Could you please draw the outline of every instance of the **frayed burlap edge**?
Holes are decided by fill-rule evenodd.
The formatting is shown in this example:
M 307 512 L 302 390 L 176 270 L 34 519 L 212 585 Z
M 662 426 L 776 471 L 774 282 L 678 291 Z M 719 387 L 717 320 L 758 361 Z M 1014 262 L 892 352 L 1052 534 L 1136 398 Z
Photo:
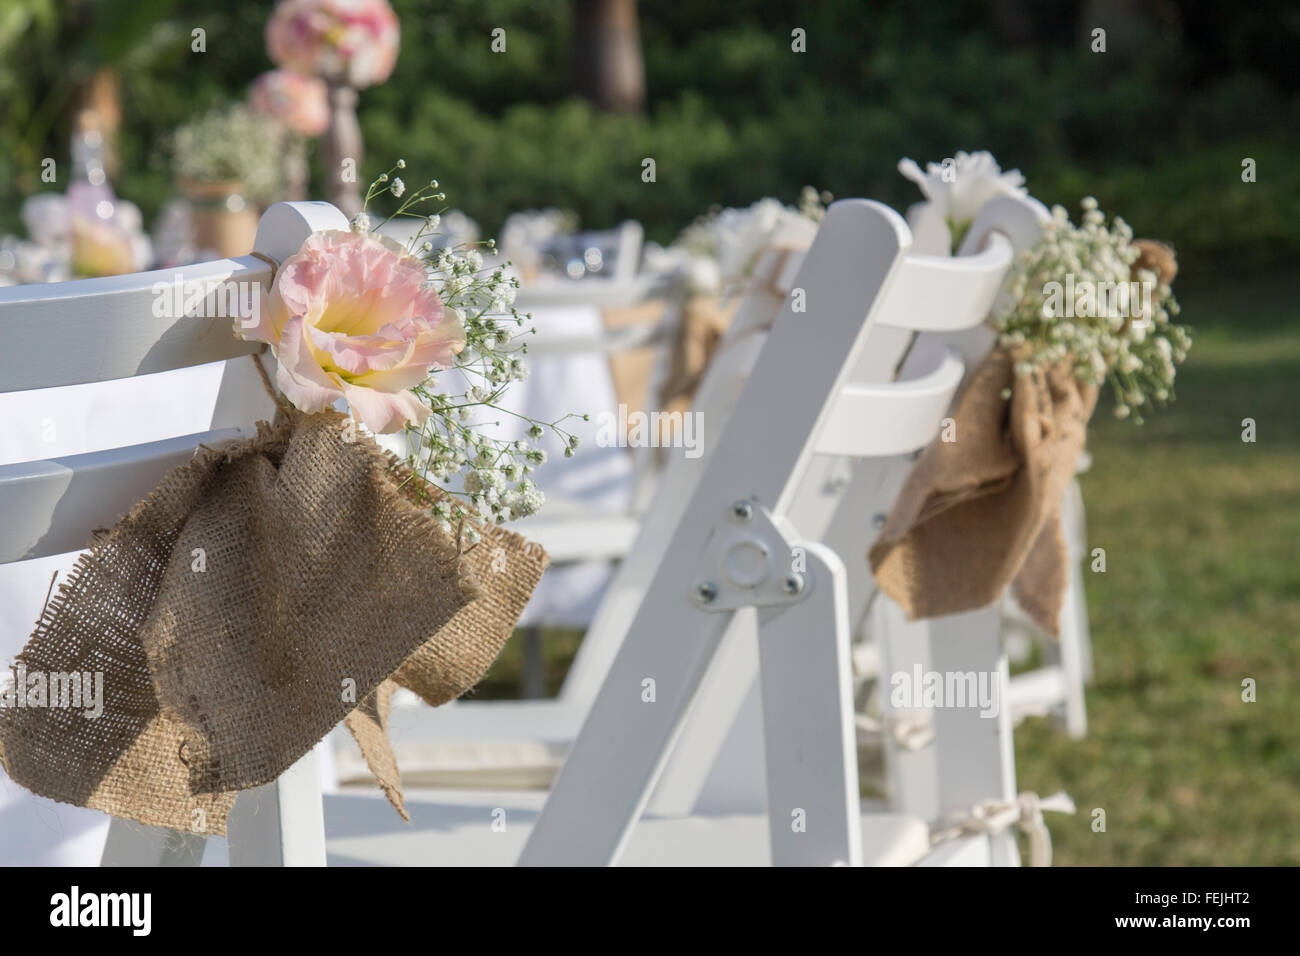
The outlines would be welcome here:
M 480 654 L 471 668 L 473 674 L 459 673 L 450 683 L 438 668 L 446 661 L 434 646 L 451 621 L 397 669 L 400 681 L 433 705 L 453 698 L 474 685 L 502 648 L 548 561 L 543 550 L 511 532 L 492 527 L 483 540 L 493 543 L 492 551 L 480 551 L 479 564 L 501 551 L 526 559 L 507 580 L 512 592 L 458 623 L 457 628 L 473 630 L 487 622 L 494 627 L 487 644 L 490 650 Z M 47 636 L 101 550 L 112 545 L 115 532 L 156 502 L 167 482 L 174 484 L 210 468 L 218 458 L 232 459 L 258 445 L 263 452 L 275 448 L 282 456 L 293 430 L 290 415 L 278 415 L 274 425 L 258 421 L 256 436 L 233 441 L 214 448 L 201 445 L 191 460 L 170 471 L 155 489 L 109 529 L 97 529 L 91 536 L 90 550 L 80 556 L 49 602 L 25 648 Z M 139 807 L 128 816 L 144 824 L 218 834 L 225 833 L 225 819 L 238 793 L 234 790 L 191 794 L 185 820 L 178 819 L 176 807 Z M 400 462 L 369 440 L 365 444 L 377 476 L 397 483 L 411 507 L 407 517 L 438 533 L 432 540 L 447 540 L 432 517 L 425 513 L 407 478 L 418 482 Z M 405 816 L 397 773 L 387 736 L 383 708 L 377 699 L 374 717 L 381 733 L 367 745 L 360 737 L 363 753 L 396 809 Z M 51 798 L 113 813 L 121 809 L 107 780 L 149 762 L 144 755 L 133 755 L 129 748 L 115 759 L 108 773 L 84 800 L 46 792 Z M 482 603 L 485 593 L 475 582 L 471 560 L 459 543 L 449 542 L 445 559 L 456 562 L 456 579 L 469 603 L 461 611 Z M 175 744 L 173 760 L 184 766 L 181 753 L 187 730 L 160 701 L 157 721 L 164 725 L 163 731 Z M 0 760 L 16 782 L 24 783 L 25 774 L 15 776 L 4 741 L 0 739 Z M 370 697 L 386 700 L 392 689 L 385 680 Z M 419 492 L 437 497 L 445 493 L 426 485 Z M 325 411 L 342 423 L 347 416 Z

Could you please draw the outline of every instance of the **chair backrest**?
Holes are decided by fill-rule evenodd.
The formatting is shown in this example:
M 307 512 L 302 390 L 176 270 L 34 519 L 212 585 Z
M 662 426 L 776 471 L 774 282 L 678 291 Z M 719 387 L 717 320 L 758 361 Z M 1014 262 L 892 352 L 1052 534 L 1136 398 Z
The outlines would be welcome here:
M 995 299 L 1010 261 L 1008 246 L 1017 251 L 1033 243 L 1048 211 L 1031 198 L 1006 198 L 989 202 L 970 230 L 960 258 L 910 254 L 903 260 L 902 274 L 911 280 L 891 285 L 854 378 L 842 391 L 817 443 L 818 454 L 803 481 L 789 517 L 801 534 L 824 542 L 844 560 L 850 626 L 856 634 L 877 589 L 865 556 L 866 550 L 912 465 L 914 454 L 936 436 L 961 380 L 976 367 L 996 336 L 981 322 Z M 719 760 L 723 748 L 752 754 L 756 707 L 746 700 L 756 664 L 751 642 L 738 651 L 728 649 L 727 678 L 711 673 L 662 775 L 652 803 L 655 812 L 672 814 L 723 807 L 732 811 L 762 808 L 763 782 L 748 759 Z M 902 359 L 898 377 L 883 383 L 866 380 Z M 927 294 L 930 288 L 945 288 L 948 297 Z M 911 327 L 917 334 L 898 335 Z M 841 455 L 861 456 L 848 462 Z M 713 771 L 724 764 L 728 773 Z
M 987 314 L 1012 259 L 1007 238 L 991 235 L 983 251 L 964 260 L 907 254 L 911 235 L 899 214 L 879 204 L 855 199 L 832 205 L 814 240 L 722 426 L 702 460 L 695 485 L 677 514 L 652 513 L 650 525 L 671 528 L 667 541 L 657 542 L 651 580 L 579 737 L 564 766 L 524 858 L 531 863 L 546 859 L 562 835 L 584 828 L 593 861 L 615 852 L 659 775 L 721 635 L 735 616 L 701 612 L 689 602 L 713 533 L 734 502 L 743 499 L 816 541 L 819 533 L 798 520 L 816 456 L 861 456 L 908 446 L 901 433 L 883 442 L 866 423 L 854 433 L 853 417 L 900 400 L 886 387 L 908 346 L 898 341 L 888 356 L 870 348 L 875 329 L 887 322 L 910 329 L 952 329 L 976 325 Z M 660 705 L 625 721 L 616 720 L 626 688 L 613 686 L 633 673 L 657 675 Z M 925 386 L 902 384 L 899 389 L 917 388 L 932 415 L 941 415 L 960 378 L 948 356 L 940 358 Z M 911 447 L 920 448 L 935 435 L 940 421 L 919 414 Z M 598 784 L 611 809 L 592 808 L 581 791 Z M 756 319 L 739 315 L 728 338 L 746 335 Z M 645 764 L 616 756 L 625 748 L 651 757 Z M 710 377 L 736 373 L 725 362 L 725 358 L 710 370 Z M 606 779 L 600 768 L 618 765 L 618 780 Z
M 187 460 L 199 444 L 213 446 L 249 433 L 256 418 L 268 418 L 273 410 L 248 357 L 264 347 L 234 337 L 230 293 L 264 290 L 274 273 L 267 260 L 251 255 L 172 269 L 113 277 L 0 289 L 0 393 L 100 382 L 229 360 L 224 372 L 208 431 L 138 445 L 0 466 L 0 564 L 84 548 L 92 528 L 110 525 L 153 488 L 167 470 Z M 255 252 L 279 263 L 294 253 L 314 230 L 348 227 L 344 215 L 326 202 L 273 204 L 260 219 Z M 212 289 L 201 305 L 187 302 L 189 290 Z
M 879 319 L 870 332 L 847 386 L 832 407 L 815 450 L 820 455 L 875 456 L 908 453 L 932 440 L 967 366 L 952 350 L 932 341 L 923 346 L 905 381 L 895 382 L 895 375 L 918 332 L 966 330 L 978 326 L 990 310 L 1011 260 L 1011 247 L 1001 233 L 980 225 L 982 243 L 969 245 L 970 256 L 959 258 L 907 254 L 901 260 L 896 278 L 879 305 Z M 612 581 L 565 680 L 561 696 L 587 704 L 595 696 L 616 653 L 646 579 L 664 559 L 671 534 L 716 447 L 716 437 L 704 443 L 705 453 L 696 460 L 674 455 L 662 477 L 643 530 Z M 760 260 L 752 283 L 697 392 L 695 408 L 709 436 L 727 427 L 782 303 L 789 304 L 807 253 L 771 251 Z M 820 527 L 838 501 L 844 482 L 829 480 L 840 466 L 826 458 L 818 459 L 802 493 L 794 521 L 803 533 L 820 536 Z M 773 389 L 793 388 L 797 380 L 792 369 L 770 384 Z M 806 313 L 795 313 L 798 323 L 817 307 L 804 287 Z

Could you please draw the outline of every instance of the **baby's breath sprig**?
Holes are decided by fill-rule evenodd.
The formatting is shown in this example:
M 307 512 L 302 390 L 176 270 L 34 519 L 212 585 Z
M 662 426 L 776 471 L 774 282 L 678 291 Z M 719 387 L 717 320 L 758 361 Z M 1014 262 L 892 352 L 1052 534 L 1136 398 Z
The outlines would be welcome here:
M 1133 269 L 1140 255 L 1130 226 L 1117 216 L 1109 224 L 1094 198 L 1083 199 L 1082 226 L 1074 226 L 1063 207 L 1056 205 L 1039 241 L 1017 257 L 1008 279 L 1003 306 L 992 317 L 1002 345 L 1017 354 L 1016 374 L 1020 376 L 1068 360 L 1078 381 L 1097 386 L 1108 382 L 1115 395 L 1115 416 L 1142 422 L 1141 408 L 1172 401 L 1176 364 L 1183 362 L 1192 343 L 1189 329 L 1172 321 L 1181 311 L 1171 289 L 1151 269 Z
M 446 532 L 463 527 L 466 544 L 476 544 L 480 536 L 473 526 L 482 518 L 500 524 L 535 513 L 546 500 L 533 475 L 548 458 L 540 444 L 548 433 L 558 437 L 567 458 L 575 454 L 581 439 L 563 426 L 571 418 L 589 419 L 588 415 L 569 414 L 553 421 L 541 421 L 507 408 L 501 401 L 510 384 L 528 378 L 526 335 L 535 334 L 530 315 L 514 307 L 519 281 L 508 273 L 509 262 L 488 265 L 483 256 L 497 256 L 495 240 L 447 245 L 449 237 L 439 231 L 445 206 L 429 212 L 428 204 L 442 204 L 446 198 L 435 179 L 411 191 L 397 173 L 407 165 L 401 160 L 369 185 L 361 212 L 352 222 L 353 231 L 371 231 L 400 216 L 424 220 L 407 243 L 407 252 L 424 262 L 428 285 L 438 293 L 444 308 L 457 314 L 464 329 L 466 343 L 451 370 L 430 375 L 411 390 L 431 411 L 422 425 L 407 425 L 407 460 L 414 473 L 429 482 L 443 485 L 453 499 L 431 499 L 430 510 Z M 499 424 L 502 415 L 527 422 L 526 440 L 502 440 L 481 432 L 484 424 Z M 371 202 L 386 194 L 400 201 L 395 211 L 375 227 L 367 211 Z M 493 422 L 481 421 L 485 413 L 497 416 Z M 442 388 L 449 379 L 458 386 Z

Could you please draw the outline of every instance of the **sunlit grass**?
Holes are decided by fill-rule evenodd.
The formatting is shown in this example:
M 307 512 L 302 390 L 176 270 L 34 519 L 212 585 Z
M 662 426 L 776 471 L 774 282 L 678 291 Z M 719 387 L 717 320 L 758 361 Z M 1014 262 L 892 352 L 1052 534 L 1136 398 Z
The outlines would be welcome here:
M 1179 379 L 1178 401 L 1140 428 L 1110 419 L 1108 408 L 1099 409 L 1089 438 L 1095 464 L 1083 480 L 1090 548 L 1106 548 L 1107 571 L 1086 577 L 1097 677 L 1088 693 L 1089 737 L 1075 743 L 1044 720 L 1030 720 L 1016 731 L 1019 785 L 1045 794 L 1063 787 L 1076 798 L 1079 816 L 1050 818 L 1059 864 L 1300 864 L 1300 545 L 1300 328 L 1295 281 L 1271 281 L 1227 292 L 1184 295 L 1184 318 L 1201 332 Z M 1257 681 L 1257 702 L 1242 702 L 1242 680 Z M 1256 420 L 1257 442 L 1241 441 L 1244 418 Z M 1093 809 L 1106 810 L 1106 832 L 1092 832 Z

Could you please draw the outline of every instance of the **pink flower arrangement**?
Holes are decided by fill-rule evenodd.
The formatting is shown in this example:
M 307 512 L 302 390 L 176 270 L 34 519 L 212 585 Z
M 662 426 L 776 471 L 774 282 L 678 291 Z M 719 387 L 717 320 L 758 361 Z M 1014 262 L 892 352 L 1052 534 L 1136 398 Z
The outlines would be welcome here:
M 328 127 L 330 119 L 325 83 L 320 78 L 306 75 L 287 69 L 278 69 L 264 73 L 255 80 L 250 89 L 249 102 L 254 111 L 282 123 L 292 131 L 306 137 L 316 137 L 322 135 Z
M 393 70 L 399 47 L 399 26 L 397 18 L 387 0 L 281 0 L 267 25 L 266 39 L 269 55 L 278 65 L 303 73 L 361 88 L 386 80 Z
M 427 284 L 425 265 L 394 241 L 379 235 L 342 231 L 326 231 L 310 235 L 299 251 L 280 266 L 268 305 L 251 328 L 236 328 L 238 336 L 270 344 L 278 360 L 277 385 L 294 406 L 308 413 L 324 410 L 342 396 L 371 432 L 396 433 L 408 423 L 422 424 L 431 411 L 410 389 L 423 383 L 431 368 L 448 368 L 465 345 L 466 336 L 458 313 L 445 308 L 437 292 Z

